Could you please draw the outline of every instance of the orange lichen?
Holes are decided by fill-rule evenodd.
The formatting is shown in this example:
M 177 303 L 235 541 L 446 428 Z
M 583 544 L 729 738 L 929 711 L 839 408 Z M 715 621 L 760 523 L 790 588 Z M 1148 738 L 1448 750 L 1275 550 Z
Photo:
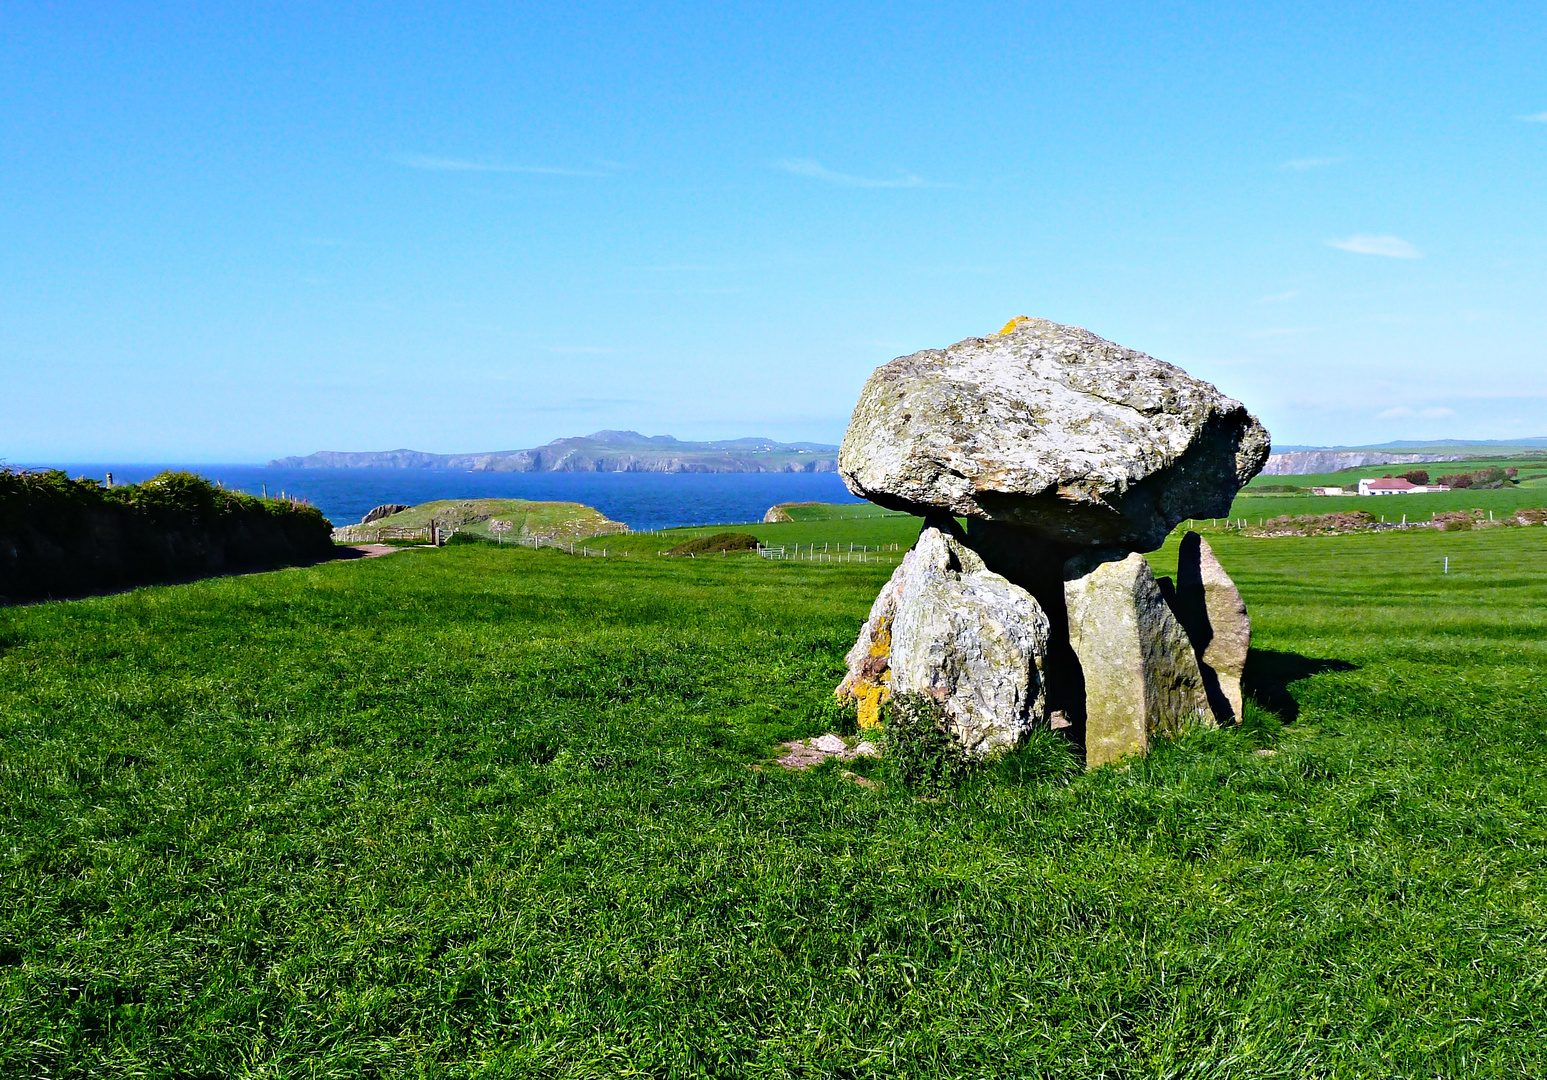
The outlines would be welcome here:
M 1010 333 L 1024 324 L 1031 321 L 1031 317 L 1022 315 L 1012 318 L 999 332 L 1000 336 Z

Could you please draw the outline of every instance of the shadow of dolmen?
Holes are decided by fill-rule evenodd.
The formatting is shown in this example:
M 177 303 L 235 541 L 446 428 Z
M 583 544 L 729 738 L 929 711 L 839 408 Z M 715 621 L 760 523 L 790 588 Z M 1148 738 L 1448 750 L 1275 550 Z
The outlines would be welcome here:
M 1357 670 L 1357 665 L 1343 660 L 1306 657 L 1297 653 L 1251 648 L 1248 654 L 1243 680 L 1243 691 L 1259 706 L 1275 714 L 1287 724 L 1299 718 L 1299 705 L 1289 688 L 1296 682 L 1319 674 Z

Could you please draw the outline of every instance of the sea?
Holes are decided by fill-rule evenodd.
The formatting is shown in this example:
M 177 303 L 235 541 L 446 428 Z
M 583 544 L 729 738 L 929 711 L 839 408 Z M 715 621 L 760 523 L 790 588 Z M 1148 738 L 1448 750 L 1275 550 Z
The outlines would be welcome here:
M 193 472 L 226 487 L 251 493 L 300 498 L 315 505 L 337 526 L 358 522 L 373 507 L 388 503 L 417 504 L 433 500 L 494 497 L 583 503 L 639 532 L 688 525 L 757 523 L 774 504 L 801 501 L 852 503 L 861 501 L 850 493 L 836 473 L 617 473 L 565 472 L 515 473 L 383 468 L 297 469 L 249 465 L 212 465 L 71 463 L 17 465 L 23 469 L 61 468 L 71 475 L 103 480 L 111 472 L 115 484 L 140 482 L 168 469 Z

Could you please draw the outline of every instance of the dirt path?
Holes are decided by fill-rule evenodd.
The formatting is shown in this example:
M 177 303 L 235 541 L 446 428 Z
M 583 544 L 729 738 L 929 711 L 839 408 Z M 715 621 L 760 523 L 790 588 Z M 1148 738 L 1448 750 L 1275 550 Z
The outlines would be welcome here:
M 349 546 L 346 550 L 358 553 L 354 555 L 340 555 L 344 558 L 372 558 L 384 556 L 398 551 L 407 550 L 409 548 L 385 544 L 358 544 Z

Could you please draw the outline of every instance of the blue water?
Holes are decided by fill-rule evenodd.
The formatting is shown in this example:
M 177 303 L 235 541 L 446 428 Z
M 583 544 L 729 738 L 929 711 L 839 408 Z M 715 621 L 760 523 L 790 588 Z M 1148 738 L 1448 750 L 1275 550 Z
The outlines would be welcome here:
M 756 522 L 774 504 L 793 501 L 858 502 L 835 473 L 662 474 L 654 473 L 503 473 L 400 469 L 286 469 L 247 465 L 120 465 L 86 464 L 20 466 L 26 468 L 62 467 L 71 475 L 102 479 L 110 471 L 116 483 L 136 483 L 169 468 L 184 468 L 228 487 L 256 494 L 285 494 L 315 503 L 336 526 L 356 522 L 372 507 L 391 502 L 413 505 L 437 499 L 498 497 L 581 502 L 638 531 L 684 525 Z

